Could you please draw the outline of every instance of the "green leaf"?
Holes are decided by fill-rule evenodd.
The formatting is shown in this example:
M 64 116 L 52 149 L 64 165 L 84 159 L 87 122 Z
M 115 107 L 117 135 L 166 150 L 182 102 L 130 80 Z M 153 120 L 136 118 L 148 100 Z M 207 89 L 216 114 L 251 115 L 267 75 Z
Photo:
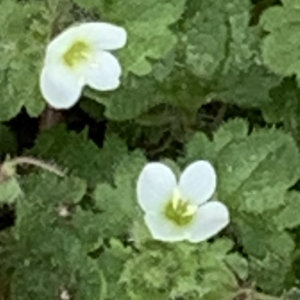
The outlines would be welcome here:
M 286 194 L 286 203 L 284 207 L 278 214 L 274 216 L 274 221 L 280 230 L 281 229 L 292 229 L 300 225 L 300 195 L 297 191 L 293 191 Z
M 11 299 L 20 299 L 29 300 L 33 297 L 38 300 L 47 300 L 60 298 L 63 299 L 62 295 L 68 295 L 74 299 L 78 300 L 81 299 L 83 300 L 98 299 L 101 292 L 100 272 L 99 271 L 96 263 L 84 255 L 80 255 L 80 252 L 75 256 L 67 258 L 69 252 L 65 252 L 64 254 L 66 262 L 63 266 L 52 265 L 51 261 L 47 260 L 47 256 L 43 257 L 33 258 L 24 257 L 22 268 L 17 268 L 12 277 L 12 281 L 10 295 Z M 69 247 L 75 247 L 74 241 L 70 241 Z
M 256 284 L 271 292 L 271 286 L 278 285 L 274 291 L 282 291 L 286 277 L 291 265 L 292 253 L 295 249 L 295 243 L 291 236 L 283 229 L 290 223 L 284 218 L 290 218 L 286 214 L 291 206 L 287 190 L 293 186 L 299 179 L 299 151 L 290 135 L 280 130 L 274 129 L 257 129 L 249 133 L 247 122 L 240 120 L 231 120 L 219 128 L 211 141 L 201 133 L 196 133 L 186 147 L 186 157 L 180 162 L 185 165 L 199 159 L 209 160 L 216 167 L 218 179 L 216 198 L 227 204 L 231 215 L 231 226 L 228 230 L 232 229 L 232 233 L 237 237 L 239 245 L 243 246 L 243 251 L 256 263 L 249 274 L 253 281 L 262 280 Z M 296 226 L 297 213 L 295 211 L 295 217 L 289 221 Z M 272 266 L 273 262 L 279 272 L 273 273 Z M 271 284 L 266 283 L 268 277 Z M 273 257 L 270 261 L 268 257 Z
M 85 252 L 97 251 L 102 244 L 103 240 L 101 236 L 100 236 L 98 224 L 101 222 L 101 216 L 92 212 L 88 210 L 84 210 L 77 206 L 75 212 L 71 210 L 74 208 L 63 205 L 59 207 L 61 215 L 66 209 L 70 216 L 66 216 L 72 218 L 73 228 L 77 231 L 77 236 L 81 241 L 83 245 Z
M 271 72 L 262 64 L 260 55 L 261 34 L 258 28 L 250 26 L 251 10 L 251 3 L 247 0 L 240 1 L 234 0 L 230 0 L 225 3 L 221 2 L 202 1 L 192 2 L 193 10 L 193 14 L 187 21 L 185 25 L 186 35 L 184 42 L 187 44 L 186 51 L 186 62 L 189 69 L 205 84 L 207 93 L 205 96 L 206 101 L 211 101 L 213 98 L 226 103 L 233 103 L 245 107 L 261 108 L 268 105 L 271 101 L 269 94 L 269 90 L 280 83 L 281 78 L 275 74 Z
M 263 211 L 277 208 L 284 203 L 284 196 L 287 189 L 296 183 L 299 177 L 300 171 L 300 159 L 298 150 L 292 138 L 287 134 L 279 130 L 273 129 L 262 129 L 255 131 L 250 135 L 246 137 L 247 128 L 246 124 L 237 131 L 238 124 L 237 121 L 233 121 L 223 127 L 215 134 L 213 143 L 206 141 L 202 134 L 197 134 L 189 143 L 187 147 L 187 161 L 198 159 L 207 159 L 213 162 L 217 169 L 219 178 L 218 193 L 219 197 L 232 208 L 255 213 L 262 213 Z
M 223 102 L 237 105 L 242 107 L 251 108 L 258 108 L 264 110 L 273 110 L 273 100 L 269 94 L 271 89 L 275 88 L 280 82 L 281 78 L 271 72 L 263 66 L 258 66 L 254 65 L 245 71 L 243 71 L 237 75 L 232 74 L 228 74 L 219 84 L 216 91 L 213 91 L 211 97 L 219 99 Z
M 38 116 L 43 110 L 45 103 L 42 99 L 39 89 L 38 80 L 43 59 L 45 46 L 50 33 L 52 18 L 51 13 L 45 4 L 37 3 L 39 2 L 21 3 L 14 0 L 1 1 L 0 6 L 1 14 L 0 21 L 0 25 L 2 29 L 0 34 L 2 54 L 0 60 L 0 67 L 1 71 L 0 80 L 0 86 L 2 93 L 0 104 L 0 120 L 8 120 L 17 115 L 24 105 L 31 116 Z M 21 34 L 26 27 L 26 34 Z
M 210 141 L 206 135 L 200 132 L 195 133 L 193 137 L 189 140 L 186 146 L 186 152 L 185 163 L 191 163 L 196 160 L 204 158 L 212 162 L 217 162 L 217 156 L 222 149 L 226 146 L 232 142 L 236 140 L 242 140 L 246 138 L 249 130 L 247 122 L 241 119 L 233 119 L 228 122 L 223 124 L 214 135 L 214 142 Z
M 209 244 L 203 244 L 201 248 L 202 255 L 201 256 L 200 263 L 200 267 L 204 269 L 217 268 L 219 263 L 220 263 L 227 257 L 227 253 L 233 248 L 233 243 L 231 240 L 227 239 L 220 239 L 213 242 L 215 243 Z
M 211 79 L 217 71 L 222 61 L 226 58 L 225 49 L 225 45 L 227 38 L 227 28 L 225 24 L 225 17 L 220 5 L 216 2 L 212 3 L 201 1 L 201 7 L 195 17 L 188 23 L 187 40 L 188 45 L 187 48 L 187 63 L 192 72 L 201 78 L 206 78 Z M 206 20 L 211 20 L 208 24 Z
M 12 204 L 13 203 L 19 198 L 23 195 L 23 193 L 19 184 L 16 178 L 12 178 L 2 181 L 0 181 L 0 205 L 4 203 Z
M 250 261 L 250 272 L 252 276 L 256 279 L 257 286 L 267 293 L 276 294 L 280 294 L 284 286 L 285 280 L 285 275 L 290 268 L 291 260 L 283 260 L 272 255 L 268 255 L 267 257 L 262 260 L 260 260 L 253 258 Z
M 177 38 L 173 32 L 168 27 L 179 20 L 185 8 L 185 0 L 171 0 L 167 2 L 160 0 L 150 0 L 146 2 L 135 0 L 129 0 L 125 2 L 121 0 L 113 1 L 106 1 L 98 2 L 94 0 L 85 1 L 79 0 L 75 0 L 83 9 L 93 9 L 93 12 L 98 11 L 101 16 L 106 21 L 114 23 L 124 27 L 128 34 L 128 41 L 126 47 L 120 51 L 119 55 L 123 66 L 126 73 L 131 72 L 137 75 L 141 76 L 149 74 L 152 70 L 152 64 L 150 59 L 158 60 L 168 55 L 177 43 Z
M 300 93 L 299 89 L 295 80 L 290 78 L 282 80 L 281 84 L 275 87 L 270 90 L 270 96 L 271 100 L 269 104 L 262 107 L 265 120 L 270 123 L 282 123 L 286 131 L 290 132 L 298 143 L 300 143 L 300 131 L 299 118 L 300 108 L 299 104 L 300 98 Z
M 140 211 L 138 205 L 136 195 L 136 184 L 138 176 L 146 161 L 144 157 L 138 152 L 126 156 L 115 169 L 114 182 L 114 187 L 105 183 L 97 185 L 93 197 L 96 203 L 96 208 L 101 211 L 101 222 L 99 225 L 99 230 L 104 237 L 116 237 L 128 235 Z
M 0 124 L 0 154 L 1 156 L 9 154 L 15 154 L 17 151 L 17 140 L 15 134 L 6 126 L 2 124 Z
M 122 158 L 122 156 L 127 154 L 127 148 L 123 141 L 115 135 L 107 136 L 102 149 L 101 149 L 89 139 L 87 131 L 83 131 L 78 134 L 74 132 L 68 132 L 64 126 L 59 126 L 40 134 L 33 149 L 29 153 L 39 157 L 42 159 L 48 159 L 53 160 L 62 167 L 68 168 L 71 173 L 84 179 L 88 180 L 89 184 L 93 185 L 103 180 L 107 180 L 111 181 L 115 167 Z
M 63 293 L 67 294 L 74 299 L 98 299 L 102 289 L 100 272 L 97 263 L 86 254 L 98 243 L 99 236 L 97 218 L 92 213 L 82 211 L 78 205 L 85 193 L 87 186 L 83 180 L 75 177 L 67 178 L 59 178 L 47 173 L 27 176 L 22 180 L 25 198 L 17 202 L 16 211 L 17 219 L 13 232 L 15 240 L 10 247 L 10 256 L 7 262 L 14 270 L 11 283 L 11 299 L 51 299 L 62 298 Z M 98 236 L 94 233 L 98 232 Z
M 237 227 L 237 234 L 243 246 L 248 254 L 259 259 L 263 259 L 269 254 L 275 255 L 283 260 L 291 260 L 291 255 L 295 247 L 295 243 L 289 234 L 286 232 L 278 229 L 275 222 L 267 216 L 256 216 L 252 214 L 243 214 L 235 218 L 235 222 Z
M 154 63 L 152 74 L 155 79 L 159 82 L 163 82 L 171 73 L 176 63 L 176 53 L 175 49 L 169 53 L 168 54 L 165 58 L 162 59 L 157 61 L 155 65 Z
M 248 0 L 239 1 L 235 0 L 231 0 L 226 3 L 218 2 L 198 1 L 197 6 L 197 12 L 193 18 L 188 20 L 186 25 L 187 31 L 187 63 L 192 72 L 198 76 L 203 80 L 212 80 L 219 76 L 224 76 L 224 80 L 231 71 L 238 72 L 247 70 L 253 63 L 253 56 L 255 55 L 254 38 L 249 26 L 251 4 Z
M 246 281 L 248 277 L 249 273 L 248 266 L 248 261 L 239 254 L 237 253 L 231 253 L 233 254 L 229 254 L 226 258 L 226 262 L 229 266 L 234 272 L 238 278 L 244 281 Z
M 266 210 L 270 210 L 280 207 L 285 201 L 284 197 L 287 189 L 294 185 L 299 178 L 299 152 L 292 138 L 287 134 L 280 130 L 272 129 L 259 129 L 247 135 L 248 128 L 245 122 L 238 120 L 233 120 L 224 125 L 215 133 L 213 142 L 209 141 L 203 134 L 198 133 L 191 139 L 186 148 L 187 154 L 185 161 L 190 162 L 197 159 L 206 159 L 211 161 L 217 169 L 219 182 L 218 189 L 218 194 L 220 199 L 228 204 L 232 208 L 240 210 L 259 214 Z
M 94 119 L 98 122 L 104 121 L 105 120 L 104 113 L 104 107 L 96 102 L 88 99 L 82 99 L 84 100 L 80 101 L 80 106 L 90 117 Z
M 233 274 L 227 267 L 224 262 L 227 256 L 228 251 L 232 249 L 232 243 L 227 240 L 219 240 L 211 244 L 204 243 L 197 245 L 193 245 L 185 243 L 178 243 L 170 245 L 154 242 L 145 244 L 143 248 L 130 259 L 126 262 L 124 270 L 121 277 L 121 282 L 125 284 L 127 292 L 131 299 L 172 299 L 182 298 L 187 299 L 216 300 L 232 294 L 237 288 L 237 283 Z
M 104 104 L 106 108 L 105 114 L 108 118 L 113 120 L 122 121 L 134 118 L 146 112 L 151 108 L 165 101 L 163 95 L 158 86 L 153 79 L 146 77 L 141 80 L 133 76 L 126 79 L 123 84 L 117 91 L 112 94 L 105 96 L 93 91 L 88 91 L 87 95 L 98 102 Z
M 62 179 L 51 174 L 42 172 L 38 174 L 27 176 L 22 184 L 25 197 L 26 199 L 18 202 L 17 211 L 18 218 L 17 222 L 18 226 L 23 231 L 31 230 L 29 225 L 36 226 L 34 218 L 40 218 L 40 216 L 47 213 L 53 216 L 59 217 L 60 213 L 60 208 L 65 205 L 66 207 L 73 206 L 80 202 L 84 195 L 87 187 L 86 182 L 81 179 L 75 177 Z M 33 222 L 26 225 L 30 213 Z M 35 229 L 39 231 L 39 228 Z M 47 222 L 46 218 L 45 222 Z
M 185 8 L 185 0 L 171 0 L 167 2 L 160 0 L 150 0 L 146 2 L 142 2 L 137 0 L 130 0 L 125 2 L 121 0 L 117 0 L 108 4 L 101 12 L 106 19 L 121 25 L 128 31 L 128 44 L 124 50 L 120 52 L 122 64 L 124 65 L 126 71 L 135 73 L 137 75 L 145 75 L 151 72 L 152 68 L 150 61 L 147 59 L 159 59 L 165 57 L 175 46 L 177 42 L 176 36 L 172 33 L 168 27 L 179 19 Z
M 275 73 L 285 76 L 296 75 L 299 80 L 300 73 L 298 50 L 300 42 L 299 27 L 299 23 L 300 19 L 299 14 L 300 9 L 298 1 L 284 1 L 283 6 L 278 6 L 272 7 L 265 11 L 261 19 L 260 24 L 263 29 L 268 32 L 268 35 L 264 38 L 262 46 L 262 52 L 264 63 Z
M 120 299 L 120 298 L 125 300 L 129 299 L 126 294 L 125 286 L 121 284 L 116 284 L 119 280 L 124 267 L 125 262 L 132 256 L 132 249 L 123 245 L 119 240 L 112 239 L 109 246 L 105 250 L 103 254 L 101 254 L 98 260 L 99 266 L 103 274 L 103 278 L 106 287 L 105 294 L 100 300 L 109 299 L 111 300 Z
M 99 7 L 99 1 L 95 0 L 74 0 L 74 2 L 78 4 L 81 7 L 88 10 L 91 9 L 95 9 Z
M 269 216 L 256 216 L 248 214 L 236 218 L 237 231 L 240 242 L 243 246 L 243 250 L 248 254 L 249 260 L 249 277 L 261 288 L 268 293 L 278 293 L 283 290 L 285 281 L 288 273 L 291 269 L 292 261 L 292 254 L 295 249 L 295 243 L 289 234 L 277 228 L 275 224 Z
M 32 243 L 37 243 L 40 238 L 41 242 L 40 248 L 36 251 L 55 251 L 56 243 L 55 239 L 64 239 L 63 235 L 70 235 L 70 240 L 74 234 L 80 242 L 80 246 L 83 252 L 87 252 L 92 251 L 99 247 L 102 241 L 99 231 L 99 216 L 89 211 L 84 210 L 78 205 L 83 198 L 86 192 L 87 186 L 86 182 L 81 179 L 74 177 L 62 179 L 47 173 L 42 173 L 28 176 L 23 180 L 24 198 L 17 202 L 17 222 L 15 232 L 20 238 Z M 53 226 L 58 231 L 51 232 Z M 69 247 L 66 244 L 61 247 Z M 52 242 L 49 241 L 52 237 Z
M 284 201 L 284 195 L 287 189 L 296 183 L 299 177 L 299 152 L 292 138 L 283 132 L 273 129 L 265 129 L 254 132 L 245 139 L 231 143 L 219 153 L 217 167 L 219 171 L 219 192 L 223 199 L 225 201 L 233 207 L 237 207 L 241 210 L 257 213 L 261 213 L 266 210 L 279 207 Z M 291 161 L 294 165 L 291 168 Z
M 196 77 L 182 69 L 176 69 L 162 82 L 158 82 L 150 76 L 145 76 L 141 78 L 134 76 L 127 77 L 123 82 L 123 86 L 113 93 L 107 94 L 100 94 L 94 91 L 86 90 L 86 95 L 97 102 L 104 104 L 106 108 L 105 115 L 110 119 L 120 121 L 131 120 L 138 117 L 141 117 L 151 109 L 161 104 L 177 108 L 184 108 L 183 112 L 187 111 L 195 114 L 199 107 L 207 101 L 204 96 L 206 93 L 205 88 L 201 85 Z M 160 110 L 160 106 L 156 109 Z
M 295 287 L 294 287 L 289 290 L 290 291 L 285 292 L 283 296 L 283 300 L 299 300 L 300 298 L 300 289 Z

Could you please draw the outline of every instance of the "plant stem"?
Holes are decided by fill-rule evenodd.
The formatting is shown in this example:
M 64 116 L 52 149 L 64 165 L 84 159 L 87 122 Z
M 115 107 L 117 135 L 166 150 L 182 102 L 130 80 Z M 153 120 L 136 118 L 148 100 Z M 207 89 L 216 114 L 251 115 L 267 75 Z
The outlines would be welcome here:
M 257 300 L 284 300 L 280 297 L 277 297 L 258 292 L 250 288 L 245 288 L 247 289 L 242 289 L 231 295 L 227 298 L 222 300 L 231 300 L 238 299 L 239 296 L 244 295 L 246 296 L 246 299 Z
M 18 157 L 8 161 L 8 163 L 12 166 L 22 165 L 24 164 L 36 166 L 40 168 L 48 171 L 57 175 L 57 176 L 64 177 L 65 175 L 66 174 L 59 169 L 59 168 L 52 165 L 48 164 L 45 162 L 34 158 L 28 157 Z
M 271 296 L 263 293 L 258 292 L 254 292 L 254 299 L 257 300 L 282 300 L 282 298 L 280 297 Z

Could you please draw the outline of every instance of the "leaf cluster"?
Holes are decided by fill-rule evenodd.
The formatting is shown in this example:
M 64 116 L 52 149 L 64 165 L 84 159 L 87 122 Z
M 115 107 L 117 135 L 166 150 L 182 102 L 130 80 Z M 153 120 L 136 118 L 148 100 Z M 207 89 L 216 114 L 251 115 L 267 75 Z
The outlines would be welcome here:
M 235 0 L 147 0 L 70 0 L 36 1 L 0 0 L 0 91 L 0 286 L 0 300 L 44 299 L 77 300 L 174 300 L 252 300 L 257 299 L 300 300 L 300 275 L 299 260 L 300 222 L 299 86 L 299 0 L 265 1 Z M 218 181 L 215 198 L 226 204 L 230 212 L 230 225 L 212 240 L 198 244 L 158 242 L 154 240 L 146 226 L 137 200 L 136 185 L 139 174 L 146 163 L 154 160 L 165 162 L 177 174 L 195 160 L 207 160 L 215 167 Z M 39 90 L 39 76 L 48 42 L 72 23 L 101 20 L 123 26 L 128 32 L 127 46 L 113 54 L 121 61 L 123 72 L 120 86 L 116 91 L 102 93 L 86 88 L 78 106 L 69 111 L 59 112 L 47 108 Z M 11 214 L 10 223 L 4 223 L 3 214 Z M 45 125 L 45 118 L 50 111 L 54 117 Z

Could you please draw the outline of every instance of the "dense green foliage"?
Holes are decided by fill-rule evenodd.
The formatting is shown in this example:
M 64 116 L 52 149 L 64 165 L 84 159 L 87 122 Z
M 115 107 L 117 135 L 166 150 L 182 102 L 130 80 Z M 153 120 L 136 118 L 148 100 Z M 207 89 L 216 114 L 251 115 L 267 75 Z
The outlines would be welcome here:
M 300 0 L 168 0 L 0 0 L 0 246 L 0 300 L 226 300 L 300 300 L 300 295 L 300 88 Z M 229 208 L 231 221 L 228 227 L 213 239 L 198 244 L 158 242 L 152 238 L 144 222 L 142 212 L 137 202 L 136 185 L 139 174 L 148 161 L 163 161 L 178 174 L 189 164 L 197 160 L 208 160 L 216 169 L 218 180 L 216 195 Z M 72 23 L 103 20 L 124 27 L 128 33 L 127 46 L 115 52 L 123 67 L 121 86 L 113 92 L 99 92 L 85 87 L 79 103 L 68 111 L 56 111 L 48 107 L 39 89 L 39 76 L 48 42 Z

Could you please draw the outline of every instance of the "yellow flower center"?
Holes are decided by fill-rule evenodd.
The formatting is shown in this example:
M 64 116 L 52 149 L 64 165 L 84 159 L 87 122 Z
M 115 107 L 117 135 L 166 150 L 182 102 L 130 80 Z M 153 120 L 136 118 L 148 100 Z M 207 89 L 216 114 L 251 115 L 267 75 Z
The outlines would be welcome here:
M 176 190 L 172 198 L 167 204 L 164 212 L 166 217 L 177 225 L 180 226 L 184 226 L 190 223 L 193 219 L 197 210 L 197 206 L 191 204 L 187 201 L 181 199 L 179 192 Z
M 68 50 L 63 56 L 63 60 L 66 65 L 71 68 L 78 66 L 80 64 L 88 59 L 90 55 L 91 50 L 90 47 L 86 42 L 82 41 L 76 41 Z

